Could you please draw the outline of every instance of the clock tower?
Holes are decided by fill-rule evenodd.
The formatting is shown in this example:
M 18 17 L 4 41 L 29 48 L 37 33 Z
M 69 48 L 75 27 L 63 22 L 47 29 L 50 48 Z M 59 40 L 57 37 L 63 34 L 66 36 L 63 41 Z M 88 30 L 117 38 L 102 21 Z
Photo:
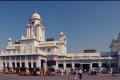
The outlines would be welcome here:
M 39 40 L 40 41 L 45 41 L 45 31 L 42 20 L 41 16 L 36 12 L 34 12 L 30 20 L 29 21 L 28 25 L 27 26 L 27 37 L 33 37 Z

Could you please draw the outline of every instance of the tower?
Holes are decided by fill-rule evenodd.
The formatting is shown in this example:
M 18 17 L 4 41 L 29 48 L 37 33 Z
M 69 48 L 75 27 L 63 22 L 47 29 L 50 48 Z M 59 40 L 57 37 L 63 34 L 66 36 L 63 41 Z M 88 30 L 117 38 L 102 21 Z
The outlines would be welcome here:
M 32 15 L 31 19 L 30 19 L 28 24 L 27 27 L 27 37 L 32 37 L 36 38 L 40 41 L 45 41 L 45 32 L 44 28 L 41 17 L 37 12 L 34 12 Z
M 11 45 L 13 44 L 11 43 L 13 43 L 11 38 L 9 38 L 8 41 L 8 46 Z
M 67 53 L 67 42 L 66 37 L 64 33 L 65 32 L 60 32 L 59 35 L 60 47 L 60 53 L 64 54 L 63 55 Z

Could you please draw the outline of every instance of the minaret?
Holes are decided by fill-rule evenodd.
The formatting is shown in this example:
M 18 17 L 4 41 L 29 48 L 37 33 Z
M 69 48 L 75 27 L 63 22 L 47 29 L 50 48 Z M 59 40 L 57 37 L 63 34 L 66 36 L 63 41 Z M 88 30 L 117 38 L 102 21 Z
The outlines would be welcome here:
M 34 12 L 30 20 L 29 19 L 29 24 L 27 26 L 27 36 L 30 37 L 35 37 L 36 38 L 40 41 L 45 41 L 45 33 L 44 26 L 43 25 L 41 16 L 36 12 Z
M 10 37 L 8 40 L 8 46 L 12 44 L 12 39 Z
M 65 34 L 62 32 L 60 32 L 59 35 L 60 39 L 59 37 L 60 44 L 61 42 L 60 47 L 60 53 L 64 54 L 63 55 L 67 53 L 67 42 Z
M 66 37 L 64 33 L 65 32 L 61 32 L 59 33 L 60 39 L 60 41 L 64 41 L 65 42 L 65 46 L 67 42 L 66 41 Z
M 30 24 L 29 24 L 25 27 L 27 27 L 27 37 L 30 37 Z

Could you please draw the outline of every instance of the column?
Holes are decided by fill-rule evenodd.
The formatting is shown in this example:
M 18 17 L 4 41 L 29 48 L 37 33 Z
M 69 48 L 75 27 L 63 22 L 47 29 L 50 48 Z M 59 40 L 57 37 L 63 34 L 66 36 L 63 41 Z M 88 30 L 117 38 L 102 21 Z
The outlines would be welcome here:
M 31 36 L 30 35 L 30 26 L 27 26 L 27 37 Z
M 12 67 L 12 60 L 10 55 L 9 60 L 9 67 Z
M 92 67 L 92 63 L 90 63 L 90 70 Z
M 33 56 L 31 54 L 31 68 L 33 68 Z
M 102 63 L 101 62 L 97 63 L 99 64 L 99 68 L 103 67 L 102 66 Z
M 39 59 L 39 66 L 41 69 L 41 59 Z
M 25 67 L 28 68 L 28 56 L 25 56 Z
M 63 62 L 63 66 L 64 68 L 62 69 L 66 70 L 66 62 Z
M 57 71 L 58 67 L 58 61 L 56 61 L 56 66 L 55 68 Z
M 37 57 L 36 63 L 36 67 L 41 67 L 41 61 L 40 56 L 38 59 Z
M 101 74 L 102 67 L 102 63 L 100 61 L 99 63 L 99 71 Z
M 44 69 L 47 70 L 47 66 L 46 62 L 47 62 L 46 59 L 44 63 L 43 66 L 44 64 Z
M 72 69 L 75 69 L 75 64 L 76 63 L 72 62 Z

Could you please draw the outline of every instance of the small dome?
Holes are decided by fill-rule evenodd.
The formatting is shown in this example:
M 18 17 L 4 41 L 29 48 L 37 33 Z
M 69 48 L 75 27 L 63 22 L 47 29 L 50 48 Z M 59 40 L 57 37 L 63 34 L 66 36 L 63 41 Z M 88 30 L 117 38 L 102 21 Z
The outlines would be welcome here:
M 40 15 L 36 12 L 34 12 L 31 18 L 32 19 L 41 19 Z
M 12 41 L 12 39 L 13 38 L 9 37 L 8 41 Z
M 60 32 L 59 35 L 64 35 L 64 32 Z
M 117 37 L 114 37 L 113 40 L 117 40 Z
M 29 24 L 25 25 L 28 27 L 31 25 Z

